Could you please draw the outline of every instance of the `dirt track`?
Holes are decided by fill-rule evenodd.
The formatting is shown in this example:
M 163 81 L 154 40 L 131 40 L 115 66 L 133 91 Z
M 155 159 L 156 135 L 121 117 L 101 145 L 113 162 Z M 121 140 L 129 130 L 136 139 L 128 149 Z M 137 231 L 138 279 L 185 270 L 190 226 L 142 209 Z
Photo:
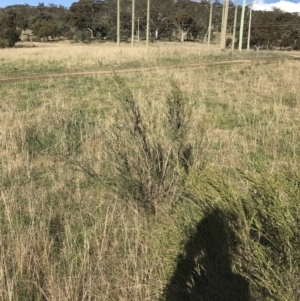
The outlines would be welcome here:
M 233 60 L 227 61 L 211 62 L 195 64 L 170 65 L 150 67 L 139 68 L 119 69 L 115 70 L 83 71 L 64 73 L 42 74 L 34 74 L 25 76 L 13 77 L 0 77 L 0 82 L 28 81 L 32 80 L 41 79 L 53 78 L 66 77 L 71 77 L 83 75 L 89 75 L 93 74 L 106 75 L 114 73 L 125 74 L 125 73 L 146 72 L 162 70 L 171 69 L 187 69 L 185 68 L 194 69 L 198 69 L 216 66 L 219 66 L 235 64 L 252 64 L 253 62 L 268 63 L 271 61 L 275 61 L 282 60 L 282 58 L 263 58 L 261 59 L 255 59 Z M 295 59 L 300 59 L 293 57 L 286 58 L 291 60 Z

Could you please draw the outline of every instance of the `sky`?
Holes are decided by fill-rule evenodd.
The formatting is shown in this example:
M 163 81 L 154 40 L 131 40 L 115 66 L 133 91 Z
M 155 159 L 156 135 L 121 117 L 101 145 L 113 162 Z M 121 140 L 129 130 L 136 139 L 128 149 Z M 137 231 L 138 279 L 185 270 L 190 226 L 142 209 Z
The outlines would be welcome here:
M 291 1 L 285 0 L 253 0 L 253 9 L 258 10 L 271 10 L 274 6 L 288 12 L 299 12 L 300 14 L 300 0 L 289 0 Z M 58 5 L 62 5 L 66 7 L 69 7 L 73 2 L 77 2 L 77 0 L 21 0 L 0 0 L 0 7 L 5 7 L 10 5 L 19 4 L 26 4 L 34 6 L 38 5 L 39 2 L 44 2 L 45 5 L 52 4 Z M 251 4 L 250 3 L 251 0 L 247 0 L 247 4 Z M 240 5 L 242 1 L 243 0 L 239 0 Z
M 273 7 L 276 7 L 284 11 L 289 12 L 296 12 L 300 13 L 300 0 L 294 1 L 281 0 L 279 1 L 274 2 L 273 0 L 259 0 L 257 1 L 253 1 L 253 9 L 256 10 L 272 10 Z
M 36 6 L 40 3 L 42 2 L 46 5 L 50 4 L 61 5 L 66 7 L 70 7 L 70 5 L 74 2 L 78 2 L 78 0 L 0 0 L 0 7 L 5 7 L 10 5 L 21 4 L 27 4 L 32 6 Z

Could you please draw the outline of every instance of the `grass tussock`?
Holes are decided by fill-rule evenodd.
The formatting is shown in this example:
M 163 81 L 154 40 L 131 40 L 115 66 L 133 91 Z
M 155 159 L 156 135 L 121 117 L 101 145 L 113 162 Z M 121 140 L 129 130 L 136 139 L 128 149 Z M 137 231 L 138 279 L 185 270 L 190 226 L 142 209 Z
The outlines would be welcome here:
M 0 262 L 0 300 L 7 300 L 227 300 L 299 300 L 300 262 L 299 162 L 300 158 L 299 119 L 300 102 L 297 79 L 294 75 L 299 73 L 299 65 L 284 60 L 267 64 L 254 63 L 246 68 L 239 65 L 217 66 L 199 70 L 161 70 L 128 74 L 123 77 L 82 76 L 74 78 L 48 79 L 0 84 Z M 146 60 L 162 64 L 161 58 L 171 61 L 175 58 L 184 63 L 201 56 L 198 50 L 178 46 L 176 50 L 151 48 L 147 55 L 140 50 L 136 58 L 142 66 Z M 14 51 L 23 51 L 24 59 L 36 61 L 36 72 L 48 72 L 49 62 L 38 48 L 13 50 L 6 59 L 18 69 L 21 65 Z M 83 69 L 96 58 L 96 47 L 77 46 L 79 52 L 66 52 L 56 57 L 59 62 L 71 66 L 83 56 Z M 127 64 L 135 54 L 125 49 L 107 57 L 107 64 Z

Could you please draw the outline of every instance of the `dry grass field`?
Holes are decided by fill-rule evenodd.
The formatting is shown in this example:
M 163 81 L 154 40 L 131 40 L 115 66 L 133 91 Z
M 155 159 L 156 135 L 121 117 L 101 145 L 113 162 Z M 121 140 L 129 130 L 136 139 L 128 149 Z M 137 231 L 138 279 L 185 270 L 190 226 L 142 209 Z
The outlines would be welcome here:
M 119 49 L 111 44 L 86 45 L 61 43 L 29 48 L 5 49 L 0 51 L 0 78 L 85 71 L 113 70 L 243 59 L 251 59 L 253 63 L 199 68 L 159 68 L 148 72 L 139 71 L 120 76 L 95 74 L 0 82 L 0 300 L 20 301 L 61 300 L 150 300 L 212 300 L 208 296 L 219 296 L 216 290 L 222 288 L 224 300 L 242 300 L 235 295 L 235 279 L 242 279 L 245 284 L 244 300 L 299 300 L 300 262 L 300 206 L 300 101 L 299 84 L 300 62 L 288 60 L 284 55 L 265 52 L 257 53 L 223 52 L 196 44 L 154 44 L 147 50 L 141 44 L 133 48 L 125 44 Z M 200 241 L 198 251 L 188 252 L 193 240 Z M 208 220 L 211 227 L 204 234 L 199 230 Z M 208 252 L 217 249 L 223 250 L 212 259 Z M 204 278 L 206 285 L 202 291 L 197 286 Z M 261 63 L 260 58 L 271 59 Z

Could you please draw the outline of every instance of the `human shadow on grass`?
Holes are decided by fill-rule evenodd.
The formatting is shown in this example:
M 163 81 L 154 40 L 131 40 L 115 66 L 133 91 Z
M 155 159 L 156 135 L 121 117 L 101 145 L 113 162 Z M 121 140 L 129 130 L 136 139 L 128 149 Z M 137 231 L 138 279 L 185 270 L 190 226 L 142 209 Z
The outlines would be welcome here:
M 226 214 L 220 209 L 214 209 L 208 213 L 198 224 L 195 232 L 189 238 L 185 246 L 183 254 L 178 256 L 176 269 L 164 291 L 164 295 L 162 300 L 169 301 L 250 301 L 249 285 L 245 278 L 238 274 L 232 272 L 232 258 L 237 251 L 238 243 L 232 224 L 232 215 Z

